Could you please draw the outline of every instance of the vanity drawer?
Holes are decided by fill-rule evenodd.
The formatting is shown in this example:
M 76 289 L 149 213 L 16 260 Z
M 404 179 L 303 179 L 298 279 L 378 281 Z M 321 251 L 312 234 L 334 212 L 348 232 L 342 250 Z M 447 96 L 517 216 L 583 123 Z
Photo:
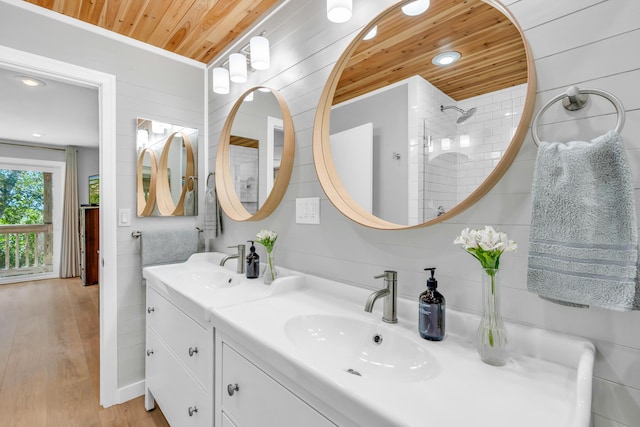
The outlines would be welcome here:
M 160 406 L 160 407 L 171 426 L 210 427 L 213 419 L 212 406 L 212 398 L 185 369 L 163 342 L 151 329 L 147 329 L 146 382 L 146 386 Z
M 222 427 L 236 427 L 234 423 L 230 420 L 224 412 L 222 412 Z
M 226 414 L 236 427 L 286 426 L 327 427 L 335 425 L 248 360 L 229 346 L 223 343 L 222 350 L 222 403 L 223 419 Z
M 151 288 L 147 288 L 147 327 L 153 329 L 182 362 L 205 390 L 209 391 L 213 383 L 213 334 L 204 328 Z

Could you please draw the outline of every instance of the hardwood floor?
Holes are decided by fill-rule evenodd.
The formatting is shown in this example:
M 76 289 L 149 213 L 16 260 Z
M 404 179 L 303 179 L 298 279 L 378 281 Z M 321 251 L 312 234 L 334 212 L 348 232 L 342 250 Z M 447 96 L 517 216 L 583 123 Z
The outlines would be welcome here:
M 148 412 L 144 409 L 143 397 L 105 409 L 99 405 L 99 289 L 97 285 L 84 287 L 79 278 L 34 281 L 0 286 L 0 427 L 125 427 L 169 426 L 160 410 Z

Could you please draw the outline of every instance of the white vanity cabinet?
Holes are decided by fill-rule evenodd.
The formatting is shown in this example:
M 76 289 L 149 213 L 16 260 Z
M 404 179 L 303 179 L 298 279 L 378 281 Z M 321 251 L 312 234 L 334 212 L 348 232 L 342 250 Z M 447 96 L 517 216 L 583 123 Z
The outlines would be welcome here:
M 145 407 L 150 411 L 154 406 L 154 399 L 159 404 L 169 424 L 173 426 L 213 426 L 213 329 L 202 308 L 195 304 L 157 289 L 147 285 L 146 324 Z
M 332 427 L 336 426 L 321 414 L 298 397 L 253 363 L 244 355 L 235 349 L 227 342 L 221 342 L 221 357 L 218 361 L 221 365 L 221 374 L 217 383 L 217 390 L 220 395 L 221 409 L 217 411 L 222 427 L 255 427 L 278 426 Z

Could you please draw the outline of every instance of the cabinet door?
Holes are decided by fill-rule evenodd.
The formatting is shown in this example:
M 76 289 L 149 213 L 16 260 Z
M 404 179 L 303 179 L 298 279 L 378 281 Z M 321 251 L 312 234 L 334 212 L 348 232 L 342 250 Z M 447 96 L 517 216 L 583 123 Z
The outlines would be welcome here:
M 164 344 L 152 330 L 147 329 L 146 386 L 151 392 L 171 426 L 210 427 L 213 421 L 212 399 L 185 370 Z
M 170 348 L 184 364 L 205 390 L 211 391 L 213 384 L 213 333 L 201 326 L 162 296 L 152 289 L 148 287 L 147 296 L 147 325 L 159 334 Z
M 226 344 L 223 344 L 222 357 L 222 409 L 237 427 L 294 426 L 317 427 L 336 426 L 310 406 L 289 391 Z
M 222 414 L 222 427 L 236 427 L 236 425 L 228 418 L 224 412 Z

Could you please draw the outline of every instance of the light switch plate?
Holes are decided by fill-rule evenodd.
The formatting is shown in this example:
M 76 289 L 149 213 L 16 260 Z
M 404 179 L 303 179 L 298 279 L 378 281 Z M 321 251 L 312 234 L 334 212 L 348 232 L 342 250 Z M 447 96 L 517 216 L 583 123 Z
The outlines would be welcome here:
M 296 223 L 301 224 L 320 224 L 320 204 L 319 197 L 311 197 L 309 198 L 296 198 Z
M 131 211 L 130 209 L 122 208 L 123 209 L 119 209 L 118 222 L 118 226 L 122 227 L 131 225 Z

